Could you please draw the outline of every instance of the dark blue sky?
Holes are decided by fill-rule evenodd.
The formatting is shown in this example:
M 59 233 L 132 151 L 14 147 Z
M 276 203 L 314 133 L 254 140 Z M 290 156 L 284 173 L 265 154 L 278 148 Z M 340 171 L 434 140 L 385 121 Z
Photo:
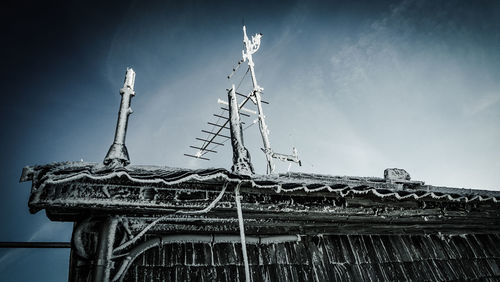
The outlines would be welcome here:
M 218 111 L 217 98 L 222 98 L 232 82 L 225 78 L 241 55 L 242 41 L 241 26 L 243 18 L 250 34 L 263 32 L 262 47 L 255 55 L 257 78 L 271 104 L 265 108 L 273 149 L 287 154 L 296 145 L 304 167 L 292 166 L 291 170 L 339 175 L 381 176 L 386 167 L 406 168 L 414 178 L 435 185 L 500 190 L 500 32 L 500 3 L 493 1 L 308 1 L 230 1 L 226 2 L 162 1 L 143 3 L 139 1 L 81 1 L 39 2 L 24 1 L 2 5 L 2 13 L 1 124 L 1 149 L 3 186 L 0 190 L 0 241 L 69 241 L 72 224 L 49 222 L 43 212 L 30 216 L 27 206 L 30 185 L 17 183 L 23 166 L 60 161 L 102 161 L 112 141 L 125 69 L 130 66 L 136 70 L 136 95 L 133 99 L 127 142 L 132 164 L 149 164 L 179 167 L 230 167 L 230 151 L 226 147 L 207 164 L 182 157 L 188 150 L 213 113 Z M 67 277 L 68 250 L 0 250 L 0 281 L 64 281 Z M 258 172 L 264 173 L 264 163 L 258 131 L 255 125 L 246 132 L 245 138 Z M 278 171 L 286 171 L 287 165 L 278 164 Z M 242 84 L 242 93 L 250 86 Z

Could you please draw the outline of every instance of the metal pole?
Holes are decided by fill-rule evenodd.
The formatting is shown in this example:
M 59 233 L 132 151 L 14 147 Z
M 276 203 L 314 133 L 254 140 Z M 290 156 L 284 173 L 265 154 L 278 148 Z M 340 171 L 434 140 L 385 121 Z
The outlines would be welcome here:
M 131 68 L 127 68 L 124 84 L 123 88 L 119 90 L 122 97 L 115 134 L 115 138 L 113 143 L 110 148 L 104 160 L 104 165 L 115 164 L 124 166 L 129 165 L 130 161 L 127 149 L 125 145 L 125 140 L 129 115 L 134 111 L 130 108 L 131 100 L 132 96 L 135 96 L 134 88 L 135 78 L 135 71 Z
M 112 255 L 116 229 L 118 221 L 117 217 L 111 217 L 102 222 L 101 231 L 99 235 L 99 245 L 98 254 L 95 267 L 94 276 L 94 282 L 108 282 L 110 275 L 111 257 Z
M 71 248 L 71 243 L 69 242 L 0 242 L 0 248 Z
M 274 167 L 272 159 L 272 151 L 268 135 L 269 131 L 265 122 L 265 116 L 262 107 L 261 92 L 263 89 L 258 85 L 255 74 L 254 65 L 252 54 L 256 52 L 260 46 L 260 42 L 261 34 L 256 34 L 256 36 L 252 37 L 252 41 L 250 41 L 247 35 L 245 26 L 243 26 L 244 37 L 244 41 L 246 49 L 246 52 L 243 52 L 243 60 L 248 60 L 248 64 L 250 69 L 252 80 L 253 86 L 254 88 L 253 93 L 255 97 L 255 103 L 257 104 L 258 112 L 259 127 L 262 137 L 264 148 L 264 152 L 266 156 L 267 164 L 267 173 L 274 173 Z
M 228 102 L 229 114 L 230 126 L 231 140 L 233 152 L 233 161 L 232 172 L 235 173 L 245 175 L 251 175 L 255 172 L 251 163 L 251 158 L 249 153 L 247 149 L 245 148 L 243 138 L 242 129 L 240 121 L 239 109 L 235 93 L 235 88 L 233 83 L 232 88 L 228 93 Z

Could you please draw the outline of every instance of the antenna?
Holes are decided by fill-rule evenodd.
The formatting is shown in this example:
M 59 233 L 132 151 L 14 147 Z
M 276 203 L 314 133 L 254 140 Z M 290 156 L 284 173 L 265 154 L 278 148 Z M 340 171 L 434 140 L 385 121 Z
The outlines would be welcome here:
M 263 88 L 258 85 L 255 73 L 255 65 L 253 61 L 253 54 L 260 48 L 260 44 L 262 35 L 261 33 L 254 35 L 251 40 L 247 37 L 246 26 L 243 26 L 244 40 L 243 40 L 245 47 L 246 53 L 244 49 L 242 52 L 243 62 L 248 61 L 248 64 L 252 78 L 253 90 L 251 95 L 254 97 L 253 102 L 257 105 L 258 111 L 258 115 L 259 127 L 262 137 L 264 148 L 262 149 L 265 154 L 267 162 L 267 173 L 274 173 L 274 167 L 272 159 L 272 152 L 270 143 L 268 135 L 269 135 L 269 131 L 265 122 L 265 116 L 263 112 L 261 99 L 261 95 Z
M 246 30 L 246 26 L 243 24 L 243 40 L 245 48 L 242 52 L 242 59 L 238 61 L 227 78 L 231 79 L 243 63 L 247 62 L 248 68 L 246 72 L 236 88 L 233 84 L 231 89 L 226 89 L 228 92 L 228 102 L 218 99 L 217 103 L 223 105 L 221 114 L 212 115 L 218 119 L 214 122 L 208 122 L 212 127 L 211 131 L 203 130 L 201 131 L 207 134 L 207 138 L 194 138 L 203 142 L 200 146 L 189 146 L 198 150 L 195 154 L 183 154 L 187 156 L 205 160 L 210 160 L 203 155 L 217 152 L 213 149 L 217 146 L 223 146 L 226 141 L 230 139 L 233 149 L 233 172 L 248 175 L 254 173 L 252 165 L 250 161 L 250 155 L 243 143 L 243 131 L 250 126 L 258 122 L 263 144 L 262 150 L 266 157 L 266 172 L 269 174 L 274 173 L 275 168 L 273 163 L 273 159 L 295 162 L 301 165 L 296 149 L 294 147 L 291 155 L 276 153 L 271 149 L 269 138 L 269 131 L 266 124 L 262 104 L 268 104 L 268 101 L 263 101 L 261 95 L 264 89 L 258 84 L 255 72 L 255 64 L 253 60 L 253 55 L 260 47 L 262 35 L 261 33 L 256 34 L 249 39 Z M 248 95 L 236 92 L 249 71 L 251 75 L 252 85 L 252 89 Z M 245 123 L 240 121 L 240 116 L 250 117 L 250 114 L 257 115 L 257 119 L 251 124 L 244 129 L 240 126 Z M 250 99 L 256 106 L 258 110 L 254 110 L 244 107 Z M 244 100 L 238 104 L 236 96 L 244 97 Z M 230 136 L 223 134 L 223 130 L 230 130 Z M 225 138 L 221 141 L 216 142 L 216 138 Z M 229 113 L 227 117 L 222 114 Z
M 229 116 L 223 116 L 224 112 L 220 114 L 213 114 L 213 116 L 217 118 L 215 122 L 207 122 L 208 125 L 212 126 L 211 130 L 202 130 L 200 131 L 207 134 L 206 139 L 197 137 L 195 140 L 202 141 L 202 144 L 198 146 L 188 146 L 198 151 L 194 154 L 183 154 L 186 156 L 203 160 L 211 160 L 203 156 L 209 153 L 218 153 L 213 149 L 219 146 L 224 146 L 224 143 L 231 139 L 227 134 L 225 130 L 230 130 L 230 105 L 231 104 L 219 98 L 217 103 L 228 107 L 226 111 L 229 115 Z M 251 94 L 245 95 L 237 93 L 246 98 L 239 104 L 235 104 L 238 109 L 238 114 L 249 117 L 249 114 L 257 114 L 257 112 L 253 110 L 243 107 L 250 100 Z M 233 89 L 227 89 L 228 93 L 232 91 L 236 94 L 237 92 Z M 240 124 L 246 124 L 245 122 L 239 121 Z

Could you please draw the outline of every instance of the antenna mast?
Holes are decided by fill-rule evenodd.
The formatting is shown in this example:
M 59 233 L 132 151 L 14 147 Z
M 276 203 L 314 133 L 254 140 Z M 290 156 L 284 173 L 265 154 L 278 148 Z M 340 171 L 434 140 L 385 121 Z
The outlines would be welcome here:
M 183 154 L 186 156 L 204 160 L 210 160 L 203 156 L 209 153 L 218 153 L 212 149 L 216 146 L 221 146 L 230 138 L 233 149 L 233 172 L 240 174 L 249 175 L 253 174 L 254 172 L 250 159 L 250 155 L 243 143 L 243 130 L 240 125 L 245 123 L 240 120 L 240 115 L 249 117 L 252 113 L 259 117 L 245 129 L 253 124 L 258 122 L 263 144 L 262 150 L 265 154 L 267 163 L 266 170 L 268 174 L 274 173 L 275 168 L 273 162 L 273 158 L 283 161 L 289 161 L 301 164 L 297 154 L 297 150 L 294 147 L 291 155 L 276 153 L 272 151 L 269 139 L 269 131 L 266 124 L 262 104 L 269 104 L 261 99 L 263 88 L 259 86 L 255 73 L 255 65 L 253 59 L 253 54 L 259 50 L 262 34 L 260 33 L 256 34 L 249 39 L 246 32 L 246 28 L 243 24 L 244 46 L 246 47 L 242 51 L 242 58 L 233 69 L 231 74 L 226 78 L 230 79 L 244 62 L 248 62 L 248 67 L 247 72 L 243 76 L 242 81 L 250 71 L 253 88 L 248 95 L 239 93 L 233 84 L 232 89 L 227 89 L 228 93 L 228 102 L 218 99 L 218 103 L 228 108 L 221 107 L 221 110 L 229 112 L 229 117 L 214 114 L 217 119 L 216 123 L 208 122 L 213 127 L 211 131 L 201 130 L 208 135 L 206 139 L 196 138 L 196 140 L 204 142 L 199 146 L 189 146 L 198 150 L 195 155 L 187 154 Z M 250 99 L 257 107 L 257 111 L 252 110 L 244 107 Z M 237 95 L 245 98 L 240 104 L 236 100 Z M 223 129 L 230 130 L 230 136 L 222 134 Z M 224 138 L 223 141 L 215 142 L 215 138 Z
M 243 26 L 244 39 L 243 41 L 245 45 L 246 53 L 243 49 L 242 54 L 243 60 L 244 62 L 248 60 L 248 64 L 250 71 L 252 79 L 253 86 L 252 97 L 252 101 L 257 105 L 258 113 L 259 128 L 261 133 L 264 147 L 263 150 L 266 156 L 267 164 L 267 173 L 274 173 L 274 167 L 272 157 L 272 152 L 270 143 L 269 138 L 269 131 L 265 122 L 265 116 L 263 112 L 261 95 L 263 88 L 258 85 L 255 73 L 254 64 L 252 55 L 259 49 L 262 35 L 261 33 L 256 34 L 251 40 L 247 37 L 246 26 Z

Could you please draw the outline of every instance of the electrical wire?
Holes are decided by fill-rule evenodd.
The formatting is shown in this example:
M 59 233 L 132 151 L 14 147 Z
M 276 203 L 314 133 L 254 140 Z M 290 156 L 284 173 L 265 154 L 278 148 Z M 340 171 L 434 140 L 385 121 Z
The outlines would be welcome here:
M 247 76 L 250 70 L 250 67 L 248 67 L 247 70 L 241 79 L 238 85 L 235 90 L 236 91 L 238 90 L 246 76 Z

